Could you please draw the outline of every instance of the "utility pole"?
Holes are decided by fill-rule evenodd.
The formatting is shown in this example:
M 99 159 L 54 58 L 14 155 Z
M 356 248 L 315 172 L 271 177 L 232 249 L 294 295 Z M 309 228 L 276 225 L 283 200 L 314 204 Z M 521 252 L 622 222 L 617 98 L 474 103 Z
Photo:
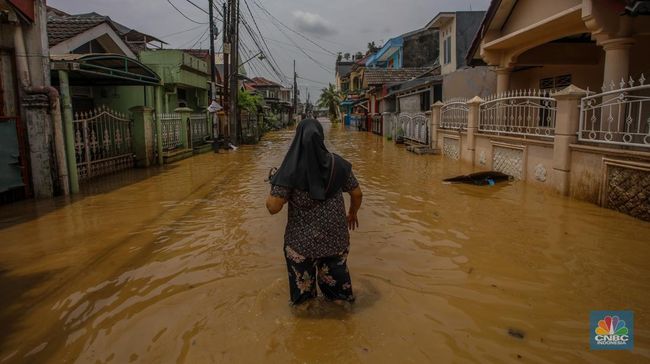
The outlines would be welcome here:
M 294 58 L 293 63 L 293 92 L 294 96 L 293 101 L 293 109 L 294 117 L 294 119 L 296 114 L 297 116 L 298 110 L 297 105 L 298 93 L 297 82 L 296 63 Z
M 229 24 L 229 11 L 228 2 L 224 2 L 223 7 L 223 29 L 222 33 L 223 41 L 223 77 L 222 81 L 223 85 L 223 91 L 224 95 L 223 104 L 224 111 L 227 110 L 229 111 L 229 69 L 230 39 Z M 230 129 L 229 124 L 227 121 L 228 127 L 222 130 L 228 139 L 230 135 Z
M 231 42 L 230 51 L 232 70 L 230 77 L 230 124 L 231 130 L 230 134 L 232 143 L 233 141 L 236 145 L 240 142 L 239 137 L 241 134 L 241 126 L 239 122 L 238 94 L 239 90 L 238 83 L 239 61 L 239 0 L 230 0 L 230 7 L 231 27 L 230 38 Z
M 209 21 L 210 51 L 210 66 L 211 74 L 209 94 L 210 101 L 209 104 L 216 98 L 214 85 L 216 81 L 216 72 L 215 51 L 214 44 L 216 37 L 214 33 L 215 29 L 214 17 L 213 10 L 213 0 L 209 0 Z

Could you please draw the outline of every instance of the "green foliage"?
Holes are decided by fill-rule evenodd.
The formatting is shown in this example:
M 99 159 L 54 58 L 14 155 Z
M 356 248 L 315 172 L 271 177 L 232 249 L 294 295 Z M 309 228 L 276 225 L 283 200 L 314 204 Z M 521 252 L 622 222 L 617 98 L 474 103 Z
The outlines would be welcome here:
M 318 106 L 322 108 L 327 108 L 330 120 L 333 122 L 337 122 L 337 110 L 341 101 L 343 100 L 343 96 L 341 92 L 337 91 L 333 84 L 329 84 L 327 88 L 322 88 L 320 97 L 318 101 Z
M 262 106 L 262 99 L 260 96 L 251 94 L 250 92 L 244 90 L 240 90 L 238 96 L 238 105 L 241 110 L 245 110 L 251 113 L 256 113 L 258 108 Z

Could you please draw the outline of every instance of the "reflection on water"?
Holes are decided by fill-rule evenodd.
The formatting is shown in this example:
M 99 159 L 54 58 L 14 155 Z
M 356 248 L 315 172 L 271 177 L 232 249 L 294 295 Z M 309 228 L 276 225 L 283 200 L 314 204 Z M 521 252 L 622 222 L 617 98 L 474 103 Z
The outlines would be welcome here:
M 263 181 L 271 166 L 278 166 L 292 136 L 290 130 L 271 134 L 259 145 L 227 153 L 201 155 L 158 170 L 128 172 L 86 187 L 85 194 L 70 201 L 25 202 L 0 208 L 0 289 L 3 301 L 0 310 L 0 362 L 191 362 L 475 362 L 638 362 L 650 360 L 650 255 L 648 247 L 650 224 L 584 203 L 568 200 L 519 183 L 482 187 L 442 184 L 440 179 L 470 171 L 466 166 L 434 156 L 415 156 L 371 134 L 345 131 L 335 125 L 329 130 L 328 145 L 351 161 L 366 194 L 358 231 L 352 232 L 352 248 L 349 261 L 357 302 L 349 308 L 318 301 L 305 312 L 294 312 L 289 308 L 285 267 L 281 246 L 286 212 L 271 218 L 263 208 L 268 186 Z M 634 352 L 589 352 L 588 311 L 602 309 L 634 309 L 636 336 Z

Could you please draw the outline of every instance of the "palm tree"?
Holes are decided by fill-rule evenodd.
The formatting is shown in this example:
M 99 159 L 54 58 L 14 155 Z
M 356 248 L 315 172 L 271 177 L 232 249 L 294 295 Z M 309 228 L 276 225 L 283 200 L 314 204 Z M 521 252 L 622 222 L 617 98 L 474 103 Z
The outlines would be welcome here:
M 333 84 L 329 84 L 327 88 L 322 88 L 320 97 L 318 101 L 318 106 L 322 108 L 327 108 L 328 110 L 329 117 L 332 122 L 337 122 L 337 110 L 342 99 L 342 94 L 337 90 Z

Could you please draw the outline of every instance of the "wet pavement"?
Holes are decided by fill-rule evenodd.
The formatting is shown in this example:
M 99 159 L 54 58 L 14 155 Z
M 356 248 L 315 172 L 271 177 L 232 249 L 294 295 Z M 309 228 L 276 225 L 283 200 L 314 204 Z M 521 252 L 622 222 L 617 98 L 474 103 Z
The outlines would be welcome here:
M 270 217 L 263 206 L 270 186 L 263 181 L 271 167 L 279 165 L 292 136 L 291 130 L 271 133 L 259 144 L 226 153 L 201 155 L 158 169 L 128 171 L 90 184 L 74 201 L 59 200 L 21 203 L 0 207 L 0 363 L 77 362 L 81 363 L 326 362 L 386 362 L 603 363 L 650 362 L 650 224 L 590 204 L 569 200 L 520 183 L 481 187 L 442 184 L 440 179 L 471 171 L 464 165 L 435 156 L 417 156 L 375 135 L 327 127 L 329 147 L 350 160 L 365 192 L 358 231 L 353 232 L 349 263 L 357 302 L 350 308 L 319 302 L 310 311 L 295 314 L 289 306 L 282 242 L 286 211 Z M 633 352 L 589 351 L 589 311 L 606 309 L 635 311 L 635 348 Z

